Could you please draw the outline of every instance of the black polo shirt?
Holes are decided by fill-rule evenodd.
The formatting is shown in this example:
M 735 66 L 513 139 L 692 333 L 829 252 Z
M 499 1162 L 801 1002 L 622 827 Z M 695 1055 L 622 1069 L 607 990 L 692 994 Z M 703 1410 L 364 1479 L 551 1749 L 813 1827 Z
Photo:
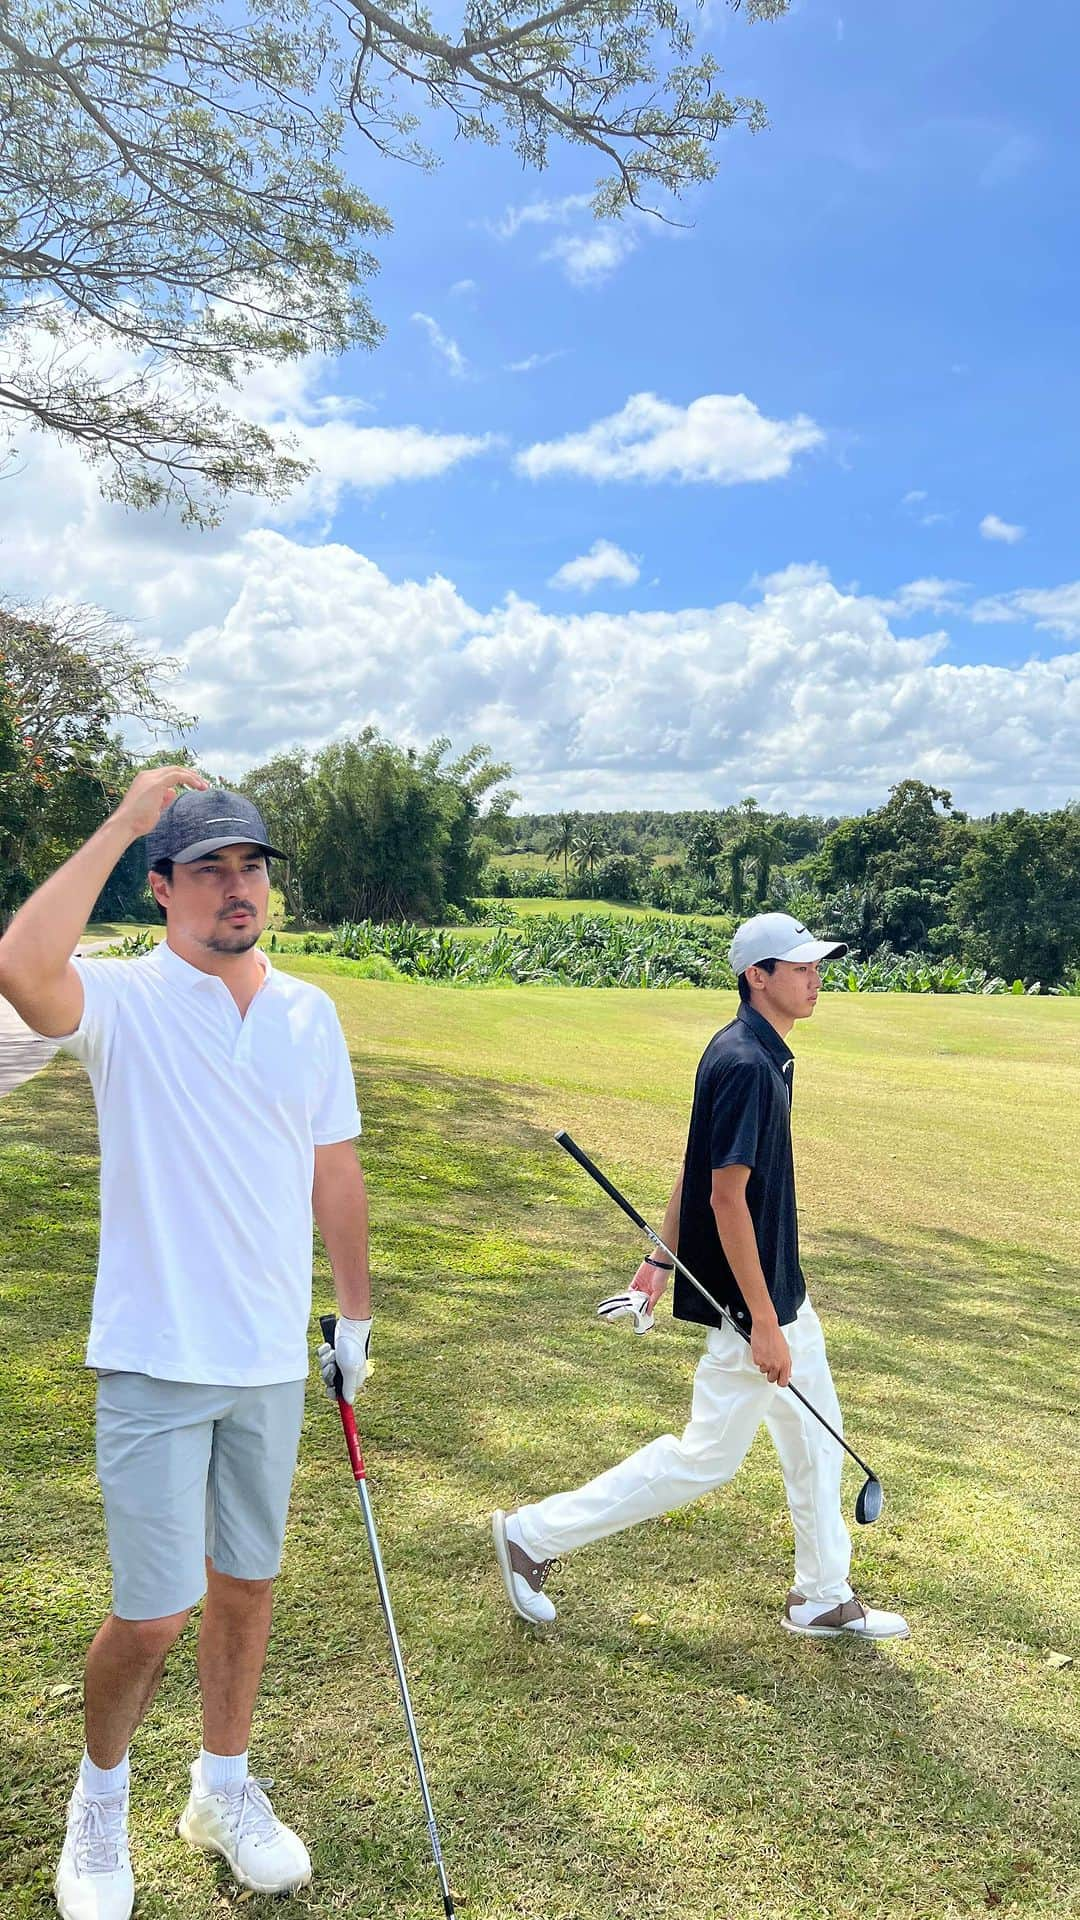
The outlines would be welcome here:
M 794 1055 L 768 1021 L 744 1003 L 735 1019 L 712 1038 L 697 1070 L 682 1189 L 678 1252 L 690 1270 L 748 1332 L 752 1320 L 723 1251 L 711 1204 L 712 1171 L 734 1164 L 750 1167 L 746 1196 L 766 1283 L 782 1326 L 794 1320 L 807 1292 L 800 1264 L 790 1120 Z M 677 1317 L 711 1326 L 721 1322 L 682 1275 L 675 1274 L 673 1311 Z

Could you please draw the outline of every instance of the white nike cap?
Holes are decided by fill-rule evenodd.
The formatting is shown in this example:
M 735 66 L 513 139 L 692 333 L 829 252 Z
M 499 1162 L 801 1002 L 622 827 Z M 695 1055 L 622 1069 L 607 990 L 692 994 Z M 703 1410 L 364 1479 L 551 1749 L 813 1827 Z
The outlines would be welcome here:
M 749 967 L 768 959 L 804 963 L 840 957 L 848 951 L 847 944 L 815 940 L 806 926 L 791 916 L 780 912 L 758 914 L 736 928 L 729 950 L 730 965 L 737 977 Z

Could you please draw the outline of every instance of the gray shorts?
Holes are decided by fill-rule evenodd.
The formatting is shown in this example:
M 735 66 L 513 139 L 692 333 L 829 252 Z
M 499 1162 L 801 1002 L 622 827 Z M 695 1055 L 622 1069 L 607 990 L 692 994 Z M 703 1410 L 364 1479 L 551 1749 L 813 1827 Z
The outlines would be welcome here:
M 113 1612 L 123 1619 L 157 1619 L 193 1607 L 206 1591 L 205 1556 L 219 1572 L 241 1579 L 266 1580 L 278 1573 L 302 1418 L 305 1384 L 303 1380 L 258 1387 L 215 1386 L 160 1380 L 137 1372 L 99 1372 L 97 1399 L 97 1471 L 103 1494 L 113 1583 Z

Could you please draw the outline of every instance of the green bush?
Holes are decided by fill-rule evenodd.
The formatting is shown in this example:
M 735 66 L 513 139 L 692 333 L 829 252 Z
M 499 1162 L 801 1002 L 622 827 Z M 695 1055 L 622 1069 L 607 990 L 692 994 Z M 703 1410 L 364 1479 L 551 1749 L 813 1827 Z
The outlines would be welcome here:
M 529 916 L 497 930 L 491 940 L 464 940 L 445 930 L 433 932 L 408 922 L 384 927 L 369 921 L 342 924 L 334 935 L 334 952 L 348 959 L 362 959 L 381 952 L 407 977 L 449 982 L 551 983 L 595 987 L 733 986 L 734 982 L 726 959 L 727 933 L 702 923 L 580 914 L 564 919 L 543 915 Z
M 1028 988 L 1020 979 L 1010 984 L 980 968 L 969 968 L 950 958 L 943 959 L 935 955 L 887 953 L 862 961 L 848 957 L 825 963 L 821 969 L 824 990 L 878 993 L 896 992 L 950 994 L 990 994 L 1038 992 L 1038 982 Z

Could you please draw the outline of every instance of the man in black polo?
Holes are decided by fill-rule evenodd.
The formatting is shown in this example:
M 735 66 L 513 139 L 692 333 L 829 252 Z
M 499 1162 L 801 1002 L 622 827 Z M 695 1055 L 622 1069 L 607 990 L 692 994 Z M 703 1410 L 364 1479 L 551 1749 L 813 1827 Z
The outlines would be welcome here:
M 795 1580 L 781 1623 L 790 1631 L 814 1636 L 907 1637 L 908 1627 L 900 1615 L 869 1607 L 854 1596 L 848 1580 L 851 1546 L 840 1503 L 842 1449 L 784 1388 L 790 1379 L 838 1430 L 842 1420 L 820 1329 L 800 1267 L 790 1124 L 794 1058 L 785 1040 L 796 1020 L 812 1015 L 820 988 L 818 963 L 847 949 L 815 940 L 801 923 L 782 913 L 757 915 L 738 928 L 729 951 L 741 998 L 737 1017 L 712 1039 L 698 1067 L 686 1154 L 667 1209 L 661 1236 L 750 1336 L 750 1344 L 677 1275 L 673 1313 L 709 1327 L 706 1350 L 697 1368 L 690 1421 L 680 1438 L 666 1434 L 580 1488 L 492 1518 L 496 1551 L 511 1607 L 535 1625 L 555 1619 L 555 1607 L 542 1589 L 551 1562 L 577 1547 L 688 1503 L 734 1477 L 763 1419 L 779 1453 L 795 1535 Z M 640 1330 L 667 1285 L 668 1263 L 650 1251 L 639 1268 L 624 1306 Z

